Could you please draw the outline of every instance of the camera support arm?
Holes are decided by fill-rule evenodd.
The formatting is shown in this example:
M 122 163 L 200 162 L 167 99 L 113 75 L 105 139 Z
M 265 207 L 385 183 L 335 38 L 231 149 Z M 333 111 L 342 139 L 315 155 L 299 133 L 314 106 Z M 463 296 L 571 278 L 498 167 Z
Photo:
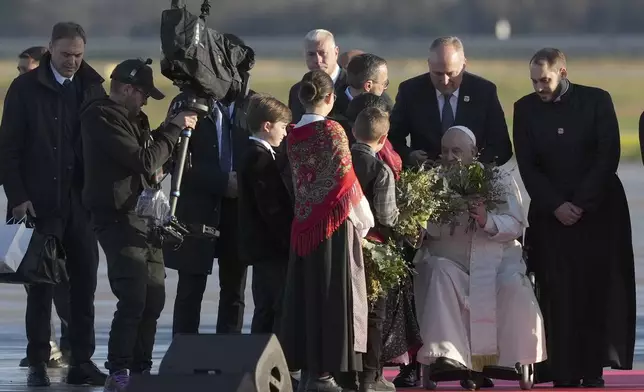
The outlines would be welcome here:
M 193 130 L 188 127 L 182 130 L 178 144 L 179 152 L 172 176 L 170 200 L 170 211 L 169 216 L 164 224 L 157 228 L 159 236 L 163 241 L 168 240 L 180 246 L 185 236 L 192 236 L 207 239 L 214 239 L 219 237 L 220 233 L 217 229 L 200 224 L 184 224 L 179 221 L 176 216 L 176 209 L 178 200 L 180 196 L 180 190 L 188 152 L 188 147 Z M 205 101 L 196 98 L 192 98 L 185 101 L 181 110 L 190 111 L 195 111 L 201 118 L 209 113 L 209 108 Z

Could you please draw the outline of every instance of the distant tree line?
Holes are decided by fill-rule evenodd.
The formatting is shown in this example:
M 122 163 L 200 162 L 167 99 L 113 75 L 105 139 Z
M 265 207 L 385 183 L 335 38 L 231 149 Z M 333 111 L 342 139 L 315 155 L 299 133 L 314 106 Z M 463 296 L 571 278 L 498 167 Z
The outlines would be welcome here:
M 584 34 L 623 34 L 644 33 L 644 1 L 639 0 L 332 0 L 211 0 L 212 8 L 209 23 L 212 28 L 248 36 L 301 34 L 313 28 L 326 28 L 338 34 L 367 35 L 380 38 L 448 34 L 492 34 L 497 21 L 502 18 L 510 21 L 513 35 Z M 169 6 L 169 0 L 6 0 L 0 2 L 0 36 L 9 37 L 40 36 L 47 35 L 55 21 L 73 20 L 82 24 L 92 36 L 131 36 L 142 37 L 158 35 L 161 11 Z M 186 0 L 192 12 L 198 12 L 202 0 Z

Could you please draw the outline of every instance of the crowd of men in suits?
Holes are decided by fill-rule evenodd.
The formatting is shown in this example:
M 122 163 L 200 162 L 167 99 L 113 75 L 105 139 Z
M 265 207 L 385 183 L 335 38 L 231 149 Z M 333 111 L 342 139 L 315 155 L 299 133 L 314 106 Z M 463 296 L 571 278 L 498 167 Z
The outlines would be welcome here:
M 605 90 L 568 83 L 565 56 L 557 49 L 543 49 L 528 64 L 534 92 L 517 101 L 514 112 L 514 147 L 520 173 L 532 202 L 529 215 L 531 230 L 526 237 L 538 262 L 534 271 L 543 282 L 551 282 L 555 270 L 557 282 L 542 306 L 549 306 L 547 325 L 569 325 L 555 343 L 548 344 L 551 360 L 558 369 L 553 379 L 564 385 L 574 385 L 581 379 L 599 384 L 602 367 L 631 368 L 634 332 L 634 299 L 633 260 L 628 209 L 616 171 L 619 154 L 619 132 L 610 96 Z M 66 250 L 69 281 L 58 286 L 34 285 L 27 288 L 27 357 L 21 364 L 29 367 L 28 382 L 35 387 L 51 384 L 45 368 L 69 364 L 68 384 L 106 385 L 106 391 L 121 391 L 115 379 L 110 380 L 91 360 L 94 350 L 94 297 L 98 264 L 98 238 L 103 246 L 114 239 L 105 237 L 109 221 L 96 222 L 97 210 L 88 210 L 85 200 L 88 165 L 83 150 L 89 143 L 81 138 L 81 117 L 87 115 L 83 103 L 106 97 L 102 77 L 83 60 L 86 37 L 82 28 L 73 22 L 55 25 L 48 50 L 31 48 L 20 55 L 19 75 L 7 91 L 0 133 L 1 178 L 8 201 L 8 215 L 19 219 L 29 214 L 61 238 Z M 287 275 L 288 250 L 280 249 L 267 269 L 259 259 L 271 249 L 262 249 L 262 232 L 243 230 L 255 217 L 238 196 L 244 186 L 254 191 L 255 183 L 262 185 L 266 218 L 277 233 L 288 233 L 291 216 L 275 211 L 289 211 L 283 194 L 270 191 L 277 188 L 259 179 L 244 185 L 237 173 L 248 165 L 247 149 L 272 156 L 281 177 L 287 165 L 283 146 L 257 141 L 262 123 L 297 123 L 306 112 L 298 96 L 300 82 L 290 88 L 287 114 L 277 102 L 262 103 L 274 107 L 265 113 L 282 113 L 275 119 L 252 117 L 253 91 L 227 107 L 215 105 L 212 114 L 197 122 L 190 147 L 190 168 L 185 173 L 177 215 L 186 222 L 217 226 L 222 234 L 216 245 L 201 239 L 187 238 L 181 249 L 162 249 L 165 266 L 179 271 L 179 280 L 174 308 L 173 333 L 198 333 L 205 285 L 217 259 L 220 288 L 216 333 L 240 333 L 243 325 L 247 268 L 253 265 L 253 292 L 255 307 L 251 333 L 275 332 L 280 318 L 280 293 Z M 391 114 L 389 142 L 406 167 L 440 159 L 442 134 L 453 125 L 464 125 L 475 134 L 481 162 L 504 165 L 513 157 L 512 144 L 495 83 L 468 72 L 463 43 L 454 36 L 435 39 L 429 47 L 428 72 L 400 83 Z M 331 32 L 315 29 L 304 37 L 305 62 L 308 70 L 323 70 L 334 80 L 336 99 L 329 117 L 338 120 L 352 141 L 350 102 L 364 93 L 388 98 L 389 77 L 386 59 L 356 50 L 341 54 Z M 123 105 L 143 106 L 149 97 L 162 98 L 153 88 L 151 72 L 145 83 L 116 73 L 111 76 L 127 97 L 138 97 L 138 101 L 123 99 Z M 120 303 L 115 319 L 136 320 L 146 309 L 125 319 L 127 292 L 110 273 L 110 282 Z M 402 369 L 396 383 L 398 387 L 414 386 L 418 381 L 414 363 Z M 51 321 L 52 298 L 63 325 L 59 354 Z M 148 372 L 151 358 L 135 358 L 138 372 Z M 120 345 L 136 343 L 111 337 L 110 352 Z M 388 382 L 372 390 L 393 390 Z M 607 359 L 603 348 L 617 347 Z M 125 369 L 111 367 L 110 378 Z M 126 71 L 142 71 L 144 63 Z M 575 334 L 580 328 L 592 330 L 586 334 Z M 596 233 L 609 233 L 610 240 Z M 572 294 L 563 288 L 575 286 Z

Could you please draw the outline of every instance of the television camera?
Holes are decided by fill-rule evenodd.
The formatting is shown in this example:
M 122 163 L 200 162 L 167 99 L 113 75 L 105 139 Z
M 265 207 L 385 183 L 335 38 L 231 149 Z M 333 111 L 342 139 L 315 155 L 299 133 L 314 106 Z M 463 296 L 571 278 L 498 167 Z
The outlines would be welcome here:
M 250 77 L 249 71 L 254 65 L 254 52 L 251 48 L 233 40 L 229 35 L 220 33 L 206 26 L 206 19 L 210 11 L 210 0 L 203 0 L 201 7 L 201 15 L 197 17 L 189 12 L 183 0 L 171 0 L 171 8 L 162 12 L 161 33 L 161 47 L 163 55 L 161 62 L 161 73 L 175 84 L 181 92 L 174 101 L 169 114 L 171 116 L 182 111 L 194 111 L 200 119 L 210 114 L 212 106 L 217 101 L 227 105 L 248 94 Z M 176 155 L 172 177 L 169 215 L 162 223 L 154 227 L 157 238 L 176 247 L 182 244 L 184 237 L 189 236 L 211 239 L 219 238 L 219 231 L 215 228 L 197 224 L 186 224 L 179 221 L 175 214 L 188 154 L 188 148 L 193 129 L 183 129 L 175 151 Z

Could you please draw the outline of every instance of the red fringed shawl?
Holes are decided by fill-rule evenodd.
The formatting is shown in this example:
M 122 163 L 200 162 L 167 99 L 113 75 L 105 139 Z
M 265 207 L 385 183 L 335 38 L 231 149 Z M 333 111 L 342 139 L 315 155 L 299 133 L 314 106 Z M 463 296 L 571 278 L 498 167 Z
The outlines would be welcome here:
M 363 193 L 353 169 L 348 140 L 341 125 L 331 119 L 311 123 L 292 130 L 287 136 L 288 154 L 294 182 L 295 208 L 291 236 L 291 246 L 299 256 L 305 256 L 312 252 L 317 246 L 332 235 L 348 217 L 352 206 L 358 204 L 363 196 Z

